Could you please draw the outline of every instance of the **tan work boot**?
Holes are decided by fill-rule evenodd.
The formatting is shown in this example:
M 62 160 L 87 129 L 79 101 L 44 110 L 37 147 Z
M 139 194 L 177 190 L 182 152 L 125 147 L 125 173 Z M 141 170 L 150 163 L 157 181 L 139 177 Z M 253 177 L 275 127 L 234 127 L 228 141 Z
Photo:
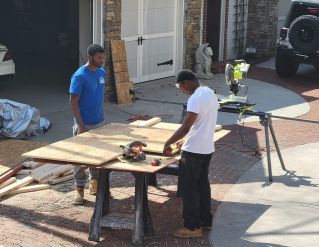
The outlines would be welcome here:
M 91 181 L 90 179 L 89 190 L 89 194 L 94 195 L 97 193 L 97 187 L 98 183 L 97 179 L 92 179 Z
M 184 228 L 179 229 L 173 232 L 173 236 L 179 238 L 186 238 L 197 237 L 201 237 L 203 236 L 202 229 L 203 228 L 200 228 L 192 230 L 188 229 L 184 227 Z
M 80 187 L 76 187 L 76 193 L 74 203 L 76 205 L 83 205 L 84 203 L 84 188 Z

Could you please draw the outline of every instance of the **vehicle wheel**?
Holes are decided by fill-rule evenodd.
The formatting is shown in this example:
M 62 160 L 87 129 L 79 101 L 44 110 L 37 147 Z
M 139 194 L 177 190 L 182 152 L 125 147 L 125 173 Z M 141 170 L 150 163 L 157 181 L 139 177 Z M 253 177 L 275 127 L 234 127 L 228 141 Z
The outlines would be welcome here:
M 288 56 L 279 50 L 277 50 L 275 65 L 276 71 L 279 76 L 284 77 L 288 77 L 293 75 L 297 72 L 299 65 L 299 63 L 295 61 L 289 56 Z
M 304 15 L 295 19 L 290 26 L 289 36 L 289 40 L 292 46 L 296 51 L 306 55 L 316 52 L 319 48 L 319 18 L 315 16 L 311 15 Z

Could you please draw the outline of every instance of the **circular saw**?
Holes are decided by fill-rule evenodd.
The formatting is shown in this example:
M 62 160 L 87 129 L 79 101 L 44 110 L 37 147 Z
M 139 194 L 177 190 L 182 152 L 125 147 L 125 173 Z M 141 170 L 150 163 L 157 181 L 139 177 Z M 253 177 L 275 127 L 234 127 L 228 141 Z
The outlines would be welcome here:
M 146 143 L 139 141 L 135 141 L 127 145 L 120 145 L 120 146 L 123 150 L 122 156 L 127 160 L 134 161 L 138 161 L 145 160 L 146 158 L 146 156 L 144 152 L 142 152 L 143 147 L 146 147 L 147 145 Z

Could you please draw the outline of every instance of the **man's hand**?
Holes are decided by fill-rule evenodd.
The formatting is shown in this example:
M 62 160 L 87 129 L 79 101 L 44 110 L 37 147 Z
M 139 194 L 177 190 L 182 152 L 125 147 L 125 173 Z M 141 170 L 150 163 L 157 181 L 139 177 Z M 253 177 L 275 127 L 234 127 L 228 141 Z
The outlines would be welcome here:
M 177 142 L 176 143 L 176 147 L 177 149 L 181 149 L 182 145 L 183 147 L 184 141 L 185 140 L 181 140 Z
M 165 143 L 164 146 L 163 150 L 163 154 L 164 156 L 168 156 L 168 157 L 172 156 L 172 149 L 169 143 Z

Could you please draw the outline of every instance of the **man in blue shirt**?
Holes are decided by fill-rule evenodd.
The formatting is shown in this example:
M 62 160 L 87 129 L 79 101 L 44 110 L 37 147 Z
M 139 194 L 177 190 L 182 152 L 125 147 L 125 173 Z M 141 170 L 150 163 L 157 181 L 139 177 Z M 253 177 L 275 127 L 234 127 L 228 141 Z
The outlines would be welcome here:
M 80 134 L 93 129 L 103 126 L 105 123 L 103 106 L 104 102 L 105 75 L 105 71 L 102 67 L 105 60 L 105 51 L 100 45 L 92 44 L 87 49 L 88 63 L 80 67 L 72 76 L 69 90 L 70 96 L 70 105 L 72 113 L 74 117 L 73 134 L 74 135 Z M 75 205 L 81 205 L 84 203 L 84 190 L 86 179 L 85 168 L 80 166 L 75 166 L 74 171 L 74 175 L 76 190 Z M 98 171 L 93 168 L 89 168 L 89 178 L 90 182 L 89 191 L 90 194 L 96 194 L 97 187 Z

